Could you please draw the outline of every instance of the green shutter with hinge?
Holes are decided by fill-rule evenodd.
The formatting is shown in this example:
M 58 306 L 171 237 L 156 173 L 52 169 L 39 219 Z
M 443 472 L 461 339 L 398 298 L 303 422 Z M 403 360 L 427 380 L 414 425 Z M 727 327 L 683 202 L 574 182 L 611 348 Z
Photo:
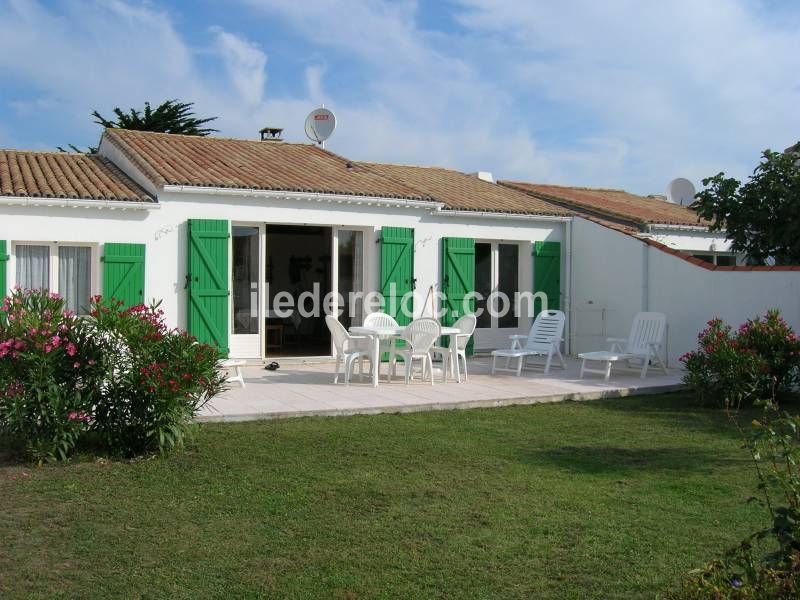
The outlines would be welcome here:
M 145 245 L 128 243 L 105 243 L 103 250 L 103 297 L 112 298 L 123 302 L 126 307 L 142 304 L 144 300 L 145 270 Z
M 395 318 L 400 325 L 407 325 L 411 320 L 412 316 L 403 314 L 401 310 L 401 305 L 404 295 L 413 291 L 415 286 L 414 273 L 414 232 L 413 228 L 391 227 L 382 227 L 381 232 L 381 246 L 380 291 L 384 299 L 384 310 Z M 413 311 L 413 301 L 408 310 Z M 403 346 L 399 341 L 397 346 Z M 383 361 L 388 357 L 382 356 Z
M 188 294 L 188 306 L 187 319 L 188 331 L 201 342 L 217 346 L 224 355 L 228 355 L 229 331 L 229 247 L 230 225 L 228 220 L 189 219 L 187 227 L 188 231 L 188 270 L 187 274 Z
M 442 326 L 452 326 L 463 314 L 474 313 L 475 307 L 475 297 L 470 297 L 469 305 L 465 307 L 465 299 L 467 295 L 475 291 L 475 241 L 471 238 L 442 238 L 442 277 L 441 290 L 444 296 L 442 322 Z M 471 355 L 474 341 L 470 339 L 467 349 L 467 354 Z M 446 343 L 450 340 L 446 337 L 442 340 Z
M 7 242 L 4 240 L 0 240 L 0 297 L 4 297 L 8 290 L 7 268 L 9 257 L 7 250 Z
M 540 242 L 534 242 L 533 255 L 533 269 L 534 293 L 543 292 L 547 295 L 548 309 L 553 310 L 560 309 L 561 288 L 560 284 L 561 270 L 561 247 L 560 242 Z M 541 303 L 537 301 L 535 305 L 534 316 L 541 311 Z
M 8 291 L 7 267 L 9 258 L 7 251 L 7 242 L 4 240 L 0 240 L 0 299 L 4 298 Z M 0 311 L 0 322 L 4 322 L 5 316 L 4 312 Z

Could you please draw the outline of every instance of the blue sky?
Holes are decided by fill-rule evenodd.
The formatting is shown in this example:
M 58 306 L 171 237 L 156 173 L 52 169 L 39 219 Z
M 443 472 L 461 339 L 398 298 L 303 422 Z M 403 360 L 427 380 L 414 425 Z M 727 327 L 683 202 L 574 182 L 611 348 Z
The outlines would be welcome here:
M 696 181 L 720 171 L 746 178 L 763 148 L 783 149 L 800 138 L 800 3 L 756 0 L 582 1 L 449 0 L 441 2 L 297 0 L 258 0 L 143 2 L 134 0 L 41 2 L 34 0 L 0 0 L 0 147 L 46 149 L 69 143 L 84 146 L 97 143 L 100 131 L 88 114 L 95 108 L 106 114 L 115 106 L 130 107 L 174 97 L 195 102 L 199 115 L 218 115 L 219 135 L 254 138 L 263 125 L 282 126 L 289 141 L 305 141 L 302 125 L 305 114 L 322 103 L 336 111 L 340 124 L 327 147 L 354 159 L 445 166 L 467 171 L 488 170 L 501 178 L 600 187 L 619 187 L 640 193 L 662 193 L 670 179 L 680 175 Z

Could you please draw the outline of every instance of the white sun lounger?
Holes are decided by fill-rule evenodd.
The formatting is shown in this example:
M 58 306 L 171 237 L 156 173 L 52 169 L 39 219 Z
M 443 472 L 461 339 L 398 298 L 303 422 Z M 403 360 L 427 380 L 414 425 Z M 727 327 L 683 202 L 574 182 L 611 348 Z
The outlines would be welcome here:
M 492 376 L 498 371 L 514 372 L 518 377 L 525 365 L 526 358 L 533 356 L 547 356 L 543 373 L 549 373 L 553 355 L 557 357 L 562 368 L 567 368 L 560 350 L 565 321 L 565 314 L 558 310 L 541 311 L 537 316 L 528 335 L 511 335 L 512 348 L 492 351 Z M 498 358 L 506 358 L 506 366 L 502 368 L 496 365 Z M 517 359 L 516 367 L 512 368 L 508 366 L 512 359 Z M 521 345 L 524 339 L 525 345 Z
M 606 381 L 610 378 L 612 365 L 621 361 L 625 361 L 627 367 L 632 368 L 631 361 L 641 361 L 640 377 L 645 378 L 651 361 L 658 365 L 666 375 L 668 371 L 659 354 L 659 349 L 662 344 L 666 329 L 666 317 L 663 313 L 651 312 L 639 312 L 634 319 L 629 338 L 608 338 L 607 342 L 610 346 L 609 350 L 583 353 L 578 355 L 582 360 L 580 379 L 587 373 L 603 374 Z M 587 361 L 605 363 L 602 369 L 590 368 L 586 367 Z

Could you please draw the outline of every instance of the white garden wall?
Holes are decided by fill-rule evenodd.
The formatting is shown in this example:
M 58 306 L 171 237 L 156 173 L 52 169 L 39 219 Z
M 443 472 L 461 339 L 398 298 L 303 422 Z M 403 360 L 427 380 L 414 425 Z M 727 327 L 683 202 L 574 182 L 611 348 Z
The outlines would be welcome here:
M 782 270 L 757 271 L 743 270 L 709 270 L 647 244 L 635 238 L 576 217 L 572 226 L 573 251 L 572 256 L 573 291 L 571 339 L 573 353 L 603 348 L 607 337 L 626 337 L 634 314 L 642 310 L 658 311 L 667 314 L 668 328 L 667 351 L 670 366 L 678 366 L 677 357 L 695 346 L 697 334 L 711 317 L 718 316 L 735 325 L 770 308 L 779 308 L 789 323 L 800 331 L 800 271 Z

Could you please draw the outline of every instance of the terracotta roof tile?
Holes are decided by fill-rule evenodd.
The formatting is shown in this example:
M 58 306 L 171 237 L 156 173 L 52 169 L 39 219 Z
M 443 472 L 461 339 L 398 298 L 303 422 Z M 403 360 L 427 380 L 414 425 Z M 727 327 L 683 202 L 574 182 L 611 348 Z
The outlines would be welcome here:
M 431 200 L 426 195 L 401 182 L 388 179 L 365 167 L 311 144 L 301 144 L 155 133 L 116 129 L 106 129 L 103 140 L 111 143 L 121 151 L 157 186 L 176 185 L 339 194 L 421 200 Z
M 571 212 L 559 206 L 503 186 L 498 185 L 458 171 L 437 167 L 428 167 L 362 162 L 360 164 L 386 177 L 409 185 L 445 204 L 448 209 L 457 210 L 556 216 L 569 216 Z
M 709 223 L 700 220 L 694 211 L 686 207 L 673 204 L 661 200 L 634 195 L 622 190 L 570 187 L 510 181 L 501 181 L 502 185 L 525 192 L 539 198 L 552 201 L 578 212 L 586 211 L 594 215 L 639 225 L 658 224 L 693 226 L 705 226 Z
M 154 202 L 156 201 L 112 163 L 101 156 L 69 153 L 20 151 L 12 150 L 0 150 L 0 196 L 121 201 Z

